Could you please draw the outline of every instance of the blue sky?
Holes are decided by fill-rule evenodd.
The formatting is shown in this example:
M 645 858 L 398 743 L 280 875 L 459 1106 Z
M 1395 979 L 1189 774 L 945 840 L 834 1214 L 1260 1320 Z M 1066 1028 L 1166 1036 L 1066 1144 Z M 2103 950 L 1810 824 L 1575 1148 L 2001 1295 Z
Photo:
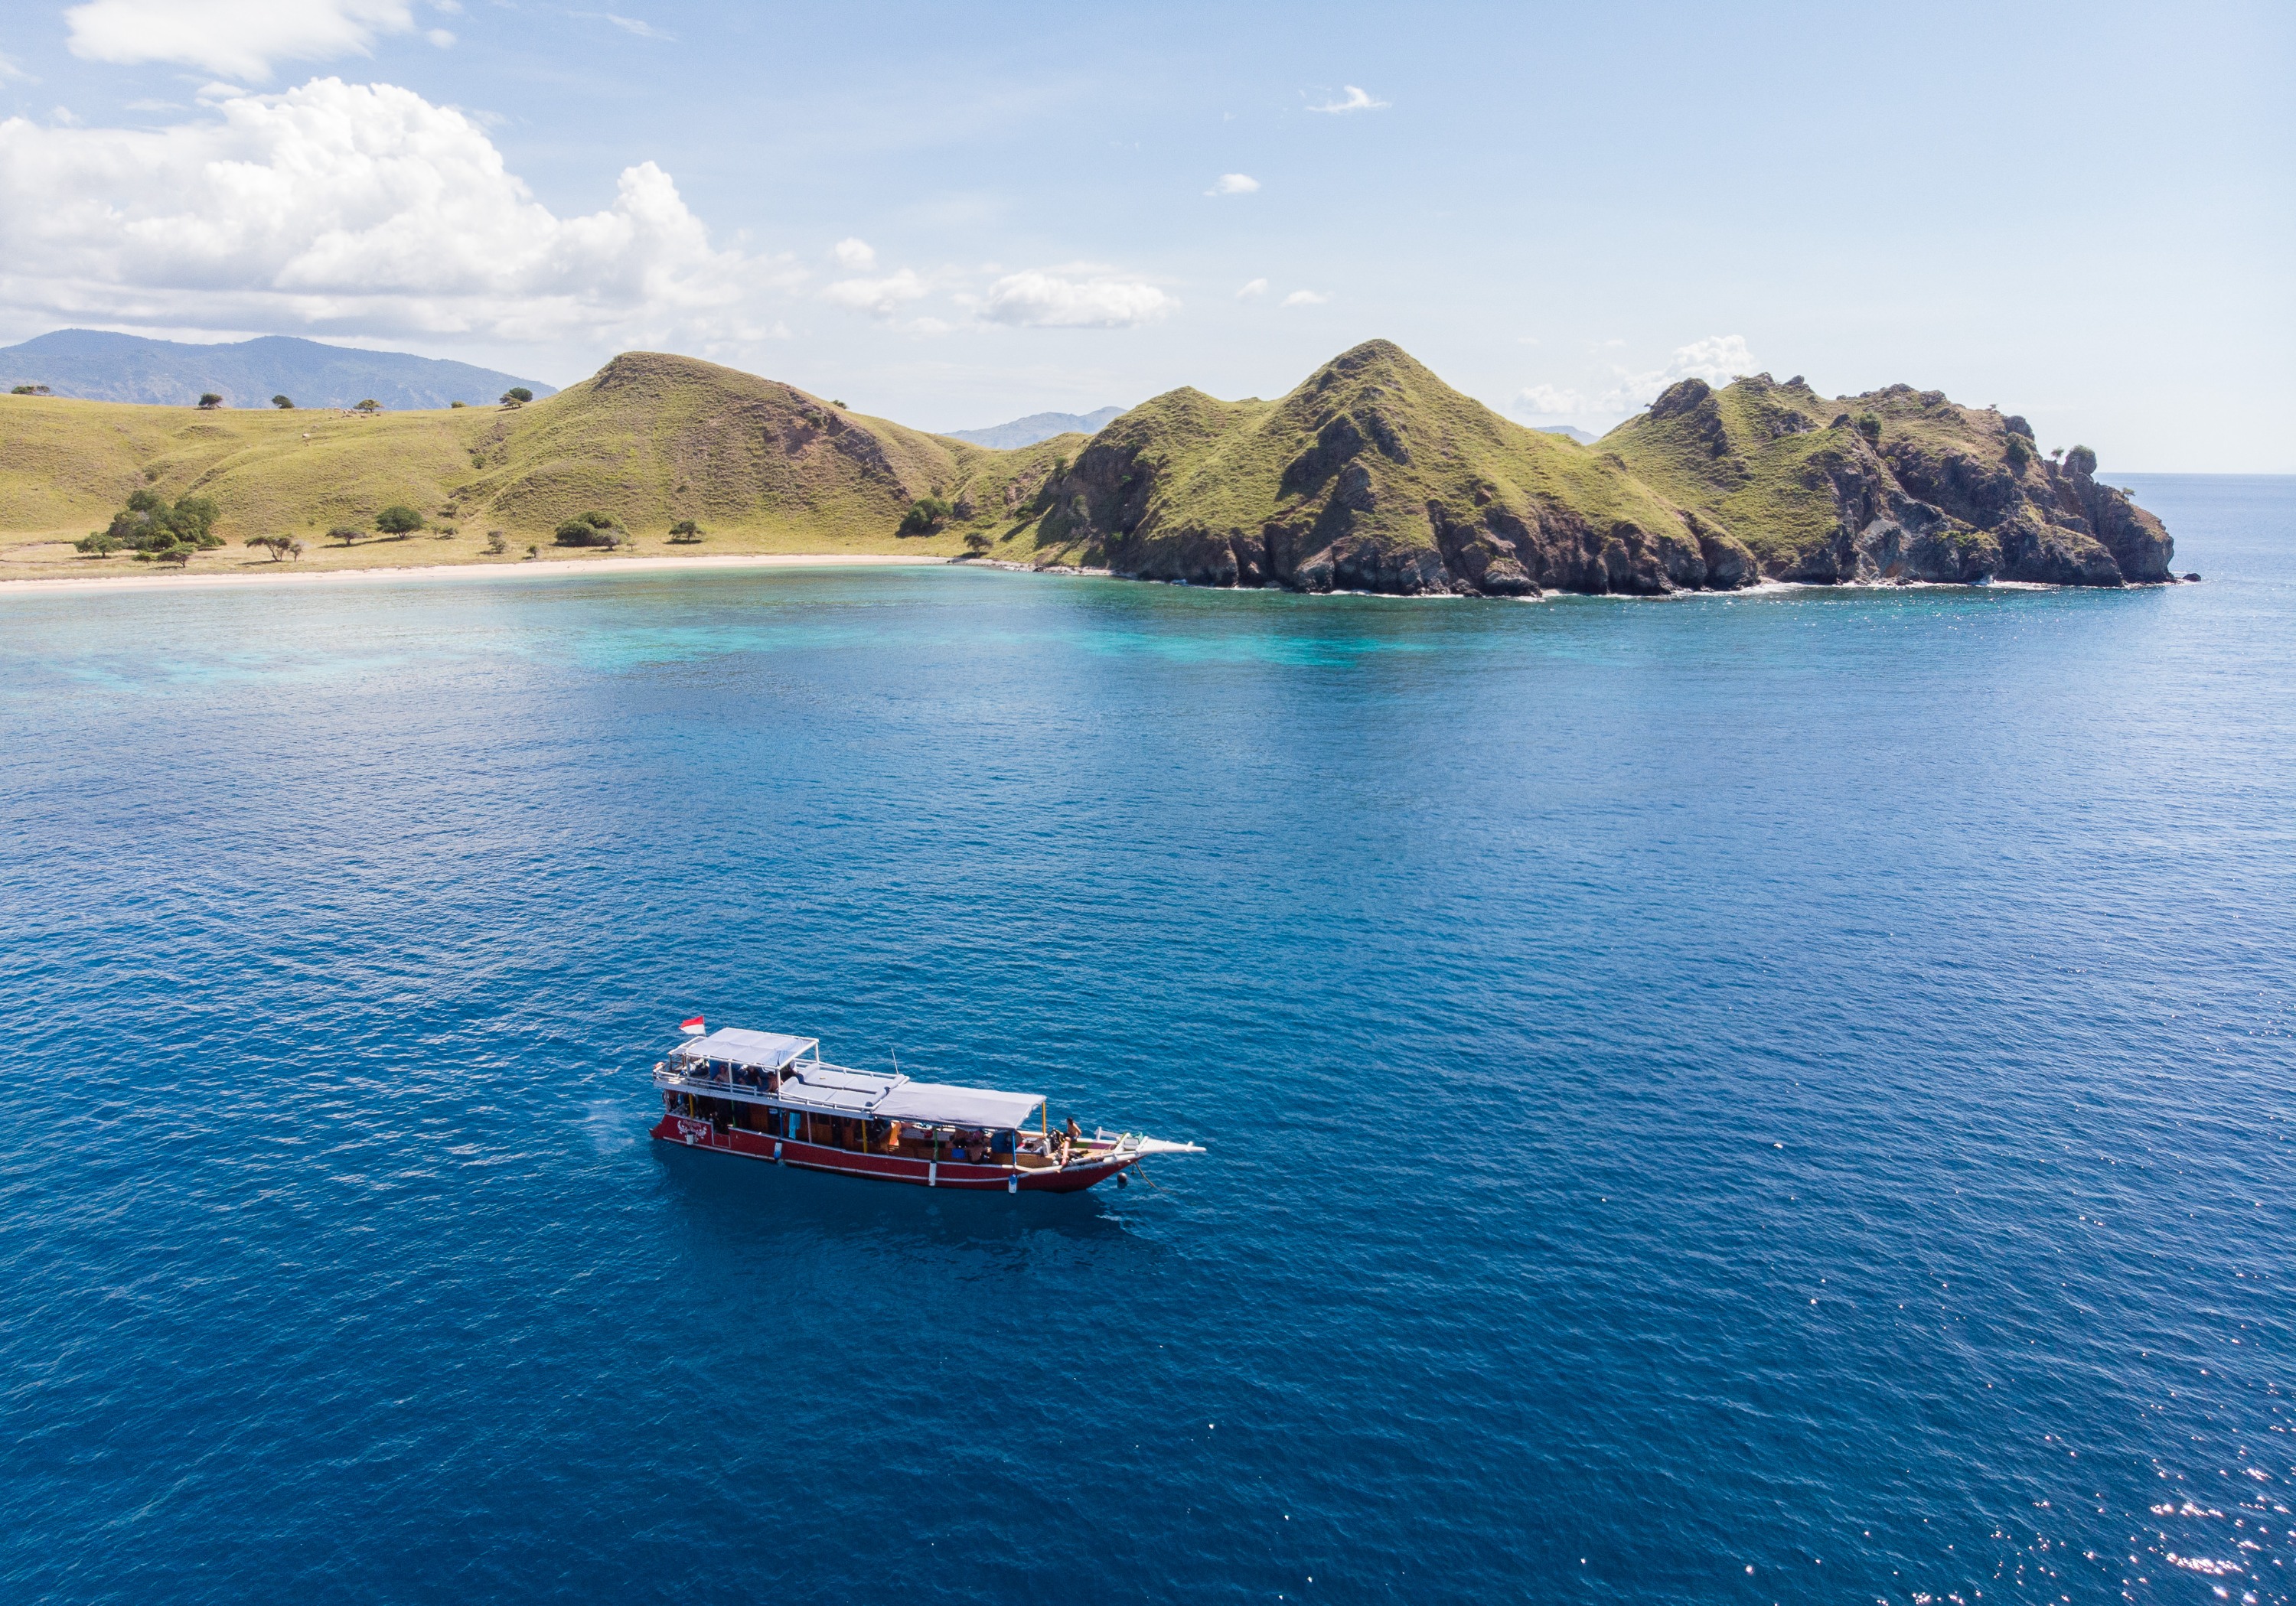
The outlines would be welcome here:
M 2030 415 L 2046 445 L 2091 444 L 2108 469 L 2296 471 L 2291 294 L 2296 266 L 2296 13 L 2283 6 L 1567 7 L 713 5 L 611 0 L 613 10 L 471 0 L 104 0 L 53 7 L 17 3 L 0 29 L 0 339 L 74 324 L 211 339 L 279 332 L 474 359 L 562 384 L 630 345 L 706 355 L 931 429 L 1139 398 L 1185 382 L 1226 396 L 1279 394 L 1348 344 L 1385 335 L 1511 417 L 1604 427 L 1676 376 L 1763 369 L 1841 394 L 1902 380 Z

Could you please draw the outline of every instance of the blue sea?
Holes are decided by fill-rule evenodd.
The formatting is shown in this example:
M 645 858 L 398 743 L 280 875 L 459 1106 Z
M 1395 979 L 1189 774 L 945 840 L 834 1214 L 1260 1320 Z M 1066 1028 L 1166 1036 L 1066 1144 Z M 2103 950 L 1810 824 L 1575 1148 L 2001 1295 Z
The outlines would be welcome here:
M 2289 1602 L 2296 1567 L 2296 479 L 2144 479 L 2201 585 L 2120 593 L 1922 589 L 1528 602 L 1292 596 L 955 569 L 709 571 L 0 595 L 0 1596 L 20 1602 L 865 1601 Z M 953 1195 L 804 1174 L 651 1143 L 651 1064 L 690 1013 L 818 1037 L 843 1062 L 1048 1094 L 1054 1118 L 1203 1143 L 1131 1186 L 1066 1198 Z

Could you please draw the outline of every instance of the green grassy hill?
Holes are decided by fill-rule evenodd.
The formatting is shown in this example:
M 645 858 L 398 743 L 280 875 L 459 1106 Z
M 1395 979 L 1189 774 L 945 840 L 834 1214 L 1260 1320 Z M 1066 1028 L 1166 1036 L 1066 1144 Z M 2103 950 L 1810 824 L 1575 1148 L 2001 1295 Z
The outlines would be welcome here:
M 2085 586 L 2167 580 L 2172 545 L 2158 520 L 2094 478 L 2094 459 L 2077 450 L 2062 463 L 2038 454 L 2023 419 L 1955 406 L 1940 393 L 1899 387 L 1824 401 L 1798 378 L 1782 384 L 1765 374 L 1739 379 L 1718 393 L 1702 381 L 1684 380 L 1596 445 L 1664 496 L 1746 543 L 1772 578 L 1821 582 L 1898 578 L 1964 582 L 1989 578 Z
M 1751 550 L 1655 492 L 1612 457 L 1513 422 L 1447 386 L 1391 342 L 1371 341 L 1340 356 L 1279 401 L 1225 403 L 1188 389 L 1156 397 L 1103 428 L 1004 538 L 1027 552 L 1156 578 L 1218 585 L 1275 583 L 1296 588 L 1524 594 L 1547 588 L 1652 594 L 1685 586 L 1740 586 L 1757 578 Z
M 1745 586 L 1763 575 L 1807 579 L 2034 578 L 2090 585 L 2165 577 L 2169 544 L 2157 523 L 2087 471 L 2039 459 L 2016 422 L 1899 387 L 1836 405 L 1759 375 L 1718 392 L 1689 381 L 1593 447 L 1515 424 L 1449 387 L 1390 342 L 1371 341 L 1334 358 L 1280 400 L 1224 402 L 1187 388 L 1152 399 L 1103 429 L 1002 452 L 861 416 L 790 386 L 683 356 L 629 352 L 558 396 L 525 406 L 381 414 L 186 409 L 0 395 L 0 571 L 14 575 L 126 570 L 127 560 L 79 560 L 68 546 L 141 488 L 214 497 L 231 552 L 199 559 L 201 568 L 267 561 L 240 545 L 249 535 L 299 535 L 311 547 L 306 567 L 480 561 L 488 532 L 503 531 L 514 557 L 581 512 L 608 513 L 654 552 L 963 553 L 1218 585 L 1524 594 L 1545 589 L 1636 594 Z M 365 526 L 390 504 L 412 505 L 455 533 L 348 547 L 323 537 L 335 525 Z M 691 519 L 709 532 L 701 547 L 662 547 L 669 526 Z M 900 533 L 920 502 L 932 510 L 922 533 Z
M 330 410 L 190 409 L 0 395 L 0 519 L 8 574 L 101 572 L 127 565 L 75 559 L 68 541 L 104 523 L 132 491 L 148 486 L 170 498 L 195 492 L 220 504 L 217 530 L 236 548 L 250 534 L 299 535 L 312 547 L 306 567 L 476 560 L 488 531 L 502 530 L 516 551 L 549 543 L 559 522 L 592 509 L 612 516 L 656 550 L 672 523 L 693 519 L 709 533 L 695 553 L 867 552 L 945 557 L 962 552 L 962 519 L 915 538 L 896 533 L 913 502 L 972 486 L 1002 512 L 1007 484 L 1029 471 L 1039 448 L 1003 454 L 855 414 L 789 386 L 686 357 L 630 352 L 560 395 L 515 410 L 488 407 L 361 415 Z M 449 544 L 428 531 L 409 543 L 324 545 L 324 532 L 340 525 L 364 527 L 391 504 L 407 504 L 458 532 Z M 218 555 L 199 561 L 203 569 L 241 561 Z

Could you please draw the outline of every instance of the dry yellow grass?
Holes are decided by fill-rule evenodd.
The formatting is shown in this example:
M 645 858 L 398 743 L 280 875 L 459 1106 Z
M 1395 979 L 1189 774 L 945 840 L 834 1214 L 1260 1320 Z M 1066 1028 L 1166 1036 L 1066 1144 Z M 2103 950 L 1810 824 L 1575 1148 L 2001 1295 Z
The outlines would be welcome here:
M 151 571 L 127 555 L 85 559 L 70 544 L 105 522 L 132 492 L 147 486 L 171 499 L 192 492 L 216 499 L 226 548 L 195 559 L 194 569 L 270 568 L 272 558 L 242 545 L 250 535 L 286 535 L 304 541 L 303 569 L 414 567 L 457 562 L 518 563 L 531 545 L 555 558 L 579 555 L 551 545 L 557 523 L 594 507 L 623 521 L 643 552 L 662 555 L 853 552 L 945 558 L 963 550 L 958 529 L 914 539 L 895 534 L 910 501 L 978 479 L 997 489 L 1029 455 L 998 453 L 848 414 L 792 388 L 692 359 L 630 353 L 560 396 L 511 412 L 491 407 L 360 415 L 332 411 L 213 411 L 0 395 L 0 578 Z M 389 504 L 408 504 L 455 532 L 343 544 L 325 537 L 339 524 L 365 528 Z M 669 524 L 696 518 L 709 534 L 699 546 L 668 544 Z M 488 555 L 488 535 L 503 531 L 509 554 Z

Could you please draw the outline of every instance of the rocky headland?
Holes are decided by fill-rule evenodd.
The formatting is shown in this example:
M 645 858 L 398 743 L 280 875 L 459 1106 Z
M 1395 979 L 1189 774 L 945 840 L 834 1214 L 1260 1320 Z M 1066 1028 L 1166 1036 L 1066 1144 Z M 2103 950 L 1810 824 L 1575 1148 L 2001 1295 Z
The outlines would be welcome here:
M 1189 389 L 1153 398 L 1106 427 L 1044 484 L 1035 520 L 1015 532 L 1040 553 L 1128 575 L 1207 585 L 1513 596 L 1546 591 L 1639 594 L 1744 587 L 1766 579 L 1821 583 L 2016 579 L 2075 586 L 2169 581 L 2172 544 L 2157 519 L 2095 477 L 2095 457 L 2079 447 L 2059 459 L 2038 452 L 2025 421 L 1902 386 L 1828 402 L 1800 382 L 1753 375 L 1718 390 L 1694 379 L 1673 386 L 1646 412 L 1590 446 L 1521 427 L 1450 388 L 1392 343 L 1374 340 L 1341 355 L 1280 401 L 1224 403 Z

